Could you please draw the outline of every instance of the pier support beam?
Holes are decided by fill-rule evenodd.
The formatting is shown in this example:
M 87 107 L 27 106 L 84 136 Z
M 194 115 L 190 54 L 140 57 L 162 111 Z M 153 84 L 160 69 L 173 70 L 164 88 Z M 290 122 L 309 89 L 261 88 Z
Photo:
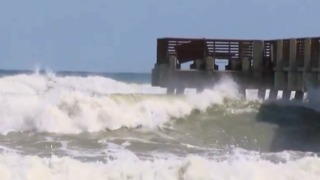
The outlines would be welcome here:
M 206 70 L 213 70 L 214 68 L 214 58 L 211 56 L 209 56 L 205 58 L 205 62 Z
M 295 93 L 294 100 L 301 101 L 303 100 L 304 92 L 302 91 L 295 91 Z
M 291 94 L 291 90 L 283 90 L 282 99 L 283 100 L 290 100 Z
M 290 48 L 289 53 L 289 61 L 288 78 L 288 89 L 290 90 L 294 90 L 302 88 L 297 86 L 298 85 L 298 81 L 297 64 L 297 40 L 295 39 L 290 39 L 289 44 Z
M 242 72 L 247 73 L 251 72 L 250 71 L 250 59 L 247 57 L 243 57 L 241 61 L 243 62 L 241 62 L 242 68 Z
M 168 94 L 175 94 L 175 83 L 174 81 L 176 80 L 175 73 L 177 61 L 176 56 L 172 55 L 170 55 L 166 58 L 168 58 L 168 67 L 166 79 L 167 93 Z
M 260 99 L 264 99 L 265 97 L 265 92 L 266 90 L 264 86 L 263 79 L 263 73 L 262 75 L 263 69 L 263 56 L 264 42 L 262 41 L 254 41 L 253 44 L 253 75 L 255 78 L 257 82 L 259 82 L 261 88 L 258 89 L 258 98 Z
M 241 65 L 242 61 L 238 59 L 230 59 L 229 61 L 231 69 L 231 70 L 236 71 L 242 70 L 242 63 Z
M 262 78 L 263 62 L 263 54 L 264 42 L 262 41 L 254 41 L 253 44 L 253 70 L 254 76 L 258 78 L 258 79 Z
M 313 72 L 312 71 L 312 60 L 316 60 L 314 59 L 312 59 L 311 54 L 312 40 L 311 38 L 307 38 L 306 40 L 305 38 L 304 49 L 304 62 L 303 77 L 303 81 L 304 91 L 306 91 L 308 87 L 306 86 L 310 86 L 315 87 L 318 83 L 318 74 Z M 320 62 L 320 55 L 319 57 L 319 64 Z M 320 52 L 320 48 L 318 53 L 319 54 Z M 313 63 L 316 64 L 316 62 Z
M 203 60 L 202 59 L 198 59 L 194 61 L 195 65 L 195 69 L 199 70 L 202 69 L 203 64 Z
M 271 88 L 273 89 L 270 89 L 269 95 L 268 99 L 271 100 L 276 100 L 277 99 L 278 91 L 278 90 Z
M 277 40 L 276 47 L 276 62 L 274 72 L 275 70 L 274 85 L 274 89 L 279 89 L 283 90 L 287 89 L 286 84 L 286 74 L 283 70 L 283 40 Z
M 241 60 L 241 66 L 243 74 L 247 75 L 250 74 L 251 66 L 250 59 L 247 57 L 243 57 Z M 239 87 L 239 92 L 241 96 L 245 99 L 246 97 L 246 88 L 244 87 Z

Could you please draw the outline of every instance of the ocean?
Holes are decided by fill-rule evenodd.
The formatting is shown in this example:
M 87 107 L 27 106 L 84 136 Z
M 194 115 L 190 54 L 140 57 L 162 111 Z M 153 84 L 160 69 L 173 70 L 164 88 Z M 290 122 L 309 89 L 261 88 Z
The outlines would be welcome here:
M 254 90 L 247 90 L 247 100 L 239 94 L 236 83 L 227 77 L 199 93 L 192 89 L 187 89 L 185 95 L 166 95 L 166 90 L 158 87 L 151 87 L 149 73 L 110 73 L 19 71 L 0 71 L 0 180 L 12 180 L 119 180 L 123 179 L 138 180 L 268 180 L 320 180 L 320 159 L 317 155 L 320 151 L 320 122 L 319 103 L 272 101 L 257 99 Z M 313 100 L 319 93 L 310 93 Z

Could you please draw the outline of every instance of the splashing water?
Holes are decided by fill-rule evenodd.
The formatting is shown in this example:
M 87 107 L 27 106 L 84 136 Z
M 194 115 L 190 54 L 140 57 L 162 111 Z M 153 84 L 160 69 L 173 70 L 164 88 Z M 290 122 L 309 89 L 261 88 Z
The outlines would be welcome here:
M 256 99 L 243 100 L 237 90 L 237 84 L 226 78 L 200 93 L 188 89 L 185 95 L 178 96 L 166 95 L 163 88 L 151 87 L 150 83 L 124 82 L 98 75 L 81 76 L 77 75 L 61 76 L 51 72 L 43 74 L 37 72 L 32 74 L 7 75 L 0 78 L 0 179 L 196 179 L 233 179 L 238 180 L 247 179 L 320 179 L 320 162 L 317 155 L 318 131 L 317 119 L 318 115 L 316 101 L 305 104 L 283 104 L 275 102 L 268 104 Z M 309 96 L 318 97 L 316 89 Z

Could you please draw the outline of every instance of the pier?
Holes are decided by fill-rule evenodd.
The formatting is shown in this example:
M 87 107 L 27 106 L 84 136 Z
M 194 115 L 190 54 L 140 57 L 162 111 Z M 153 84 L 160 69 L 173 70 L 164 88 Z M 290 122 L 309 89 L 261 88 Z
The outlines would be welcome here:
M 186 88 L 196 88 L 199 92 L 207 87 L 211 87 L 225 76 L 231 77 L 240 87 L 240 91 L 245 94 L 246 89 L 258 89 L 258 96 L 263 99 L 268 88 L 270 91 L 268 99 L 273 99 L 277 98 L 278 91 L 283 91 L 282 98 L 289 99 L 292 92 L 294 92 L 294 99 L 302 99 L 308 87 L 317 86 L 320 84 L 320 37 L 309 37 L 305 38 L 298 38 L 267 40 L 220 39 L 206 39 L 170 38 L 161 38 L 157 39 L 157 59 L 152 72 L 152 86 L 167 88 L 167 94 L 183 94 Z M 223 60 L 227 64 L 224 70 L 219 69 L 217 62 Z M 188 64 L 187 68 L 183 67 Z

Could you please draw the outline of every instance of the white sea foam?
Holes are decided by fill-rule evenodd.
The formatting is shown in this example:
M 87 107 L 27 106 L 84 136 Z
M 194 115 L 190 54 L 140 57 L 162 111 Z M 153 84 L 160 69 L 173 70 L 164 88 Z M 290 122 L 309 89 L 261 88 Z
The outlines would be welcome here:
M 248 158 L 219 161 L 198 156 L 192 155 L 182 158 L 175 158 L 173 157 L 164 159 L 142 160 L 135 155 L 125 156 L 103 162 L 85 162 L 67 157 L 60 157 L 54 156 L 45 158 L 41 158 L 36 156 L 24 156 L 13 153 L 8 153 L 4 154 L 0 154 L 0 180 L 16 180 L 23 179 L 27 180 L 42 179 L 50 180 L 56 179 L 63 180 L 114 179 L 120 180 L 123 179 L 141 179 L 150 180 L 157 179 L 176 180 L 180 179 L 193 180 L 198 180 L 202 179 L 211 180 L 268 180 L 272 179 L 283 180 L 299 180 L 303 179 L 314 180 L 318 180 L 320 176 L 320 158 L 314 157 L 305 157 L 301 159 L 288 161 L 281 163 L 274 163 L 267 160 L 256 158 Z
M 108 78 L 96 76 L 84 77 L 69 76 L 67 77 L 59 77 L 52 73 L 41 75 L 36 73 L 31 75 L 21 75 L 9 76 L 0 78 L 0 133 L 4 134 L 13 131 L 33 131 L 42 132 L 65 133 L 95 132 L 107 129 L 114 130 L 123 127 L 130 128 L 143 127 L 149 129 L 161 126 L 167 122 L 173 117 L 179 118 L 188 115 L 195 108 L 203 110 L 215 103 L 223 103 L 224 97 L 230 97 L 234 98 L 239 97 L 236 84 L 229 80 L 224 80 L 212 88 L 205 91 L 199 94 L 188 93 L 188 95 L 181 97 L 165 96 L 156 94 L 164 94 L 165 90 L 160 88 L 155 88 L 148 84 L 130 84 L 113 80 Z M 150 95 L 140 95 L 142 94 L 152 94 Z

